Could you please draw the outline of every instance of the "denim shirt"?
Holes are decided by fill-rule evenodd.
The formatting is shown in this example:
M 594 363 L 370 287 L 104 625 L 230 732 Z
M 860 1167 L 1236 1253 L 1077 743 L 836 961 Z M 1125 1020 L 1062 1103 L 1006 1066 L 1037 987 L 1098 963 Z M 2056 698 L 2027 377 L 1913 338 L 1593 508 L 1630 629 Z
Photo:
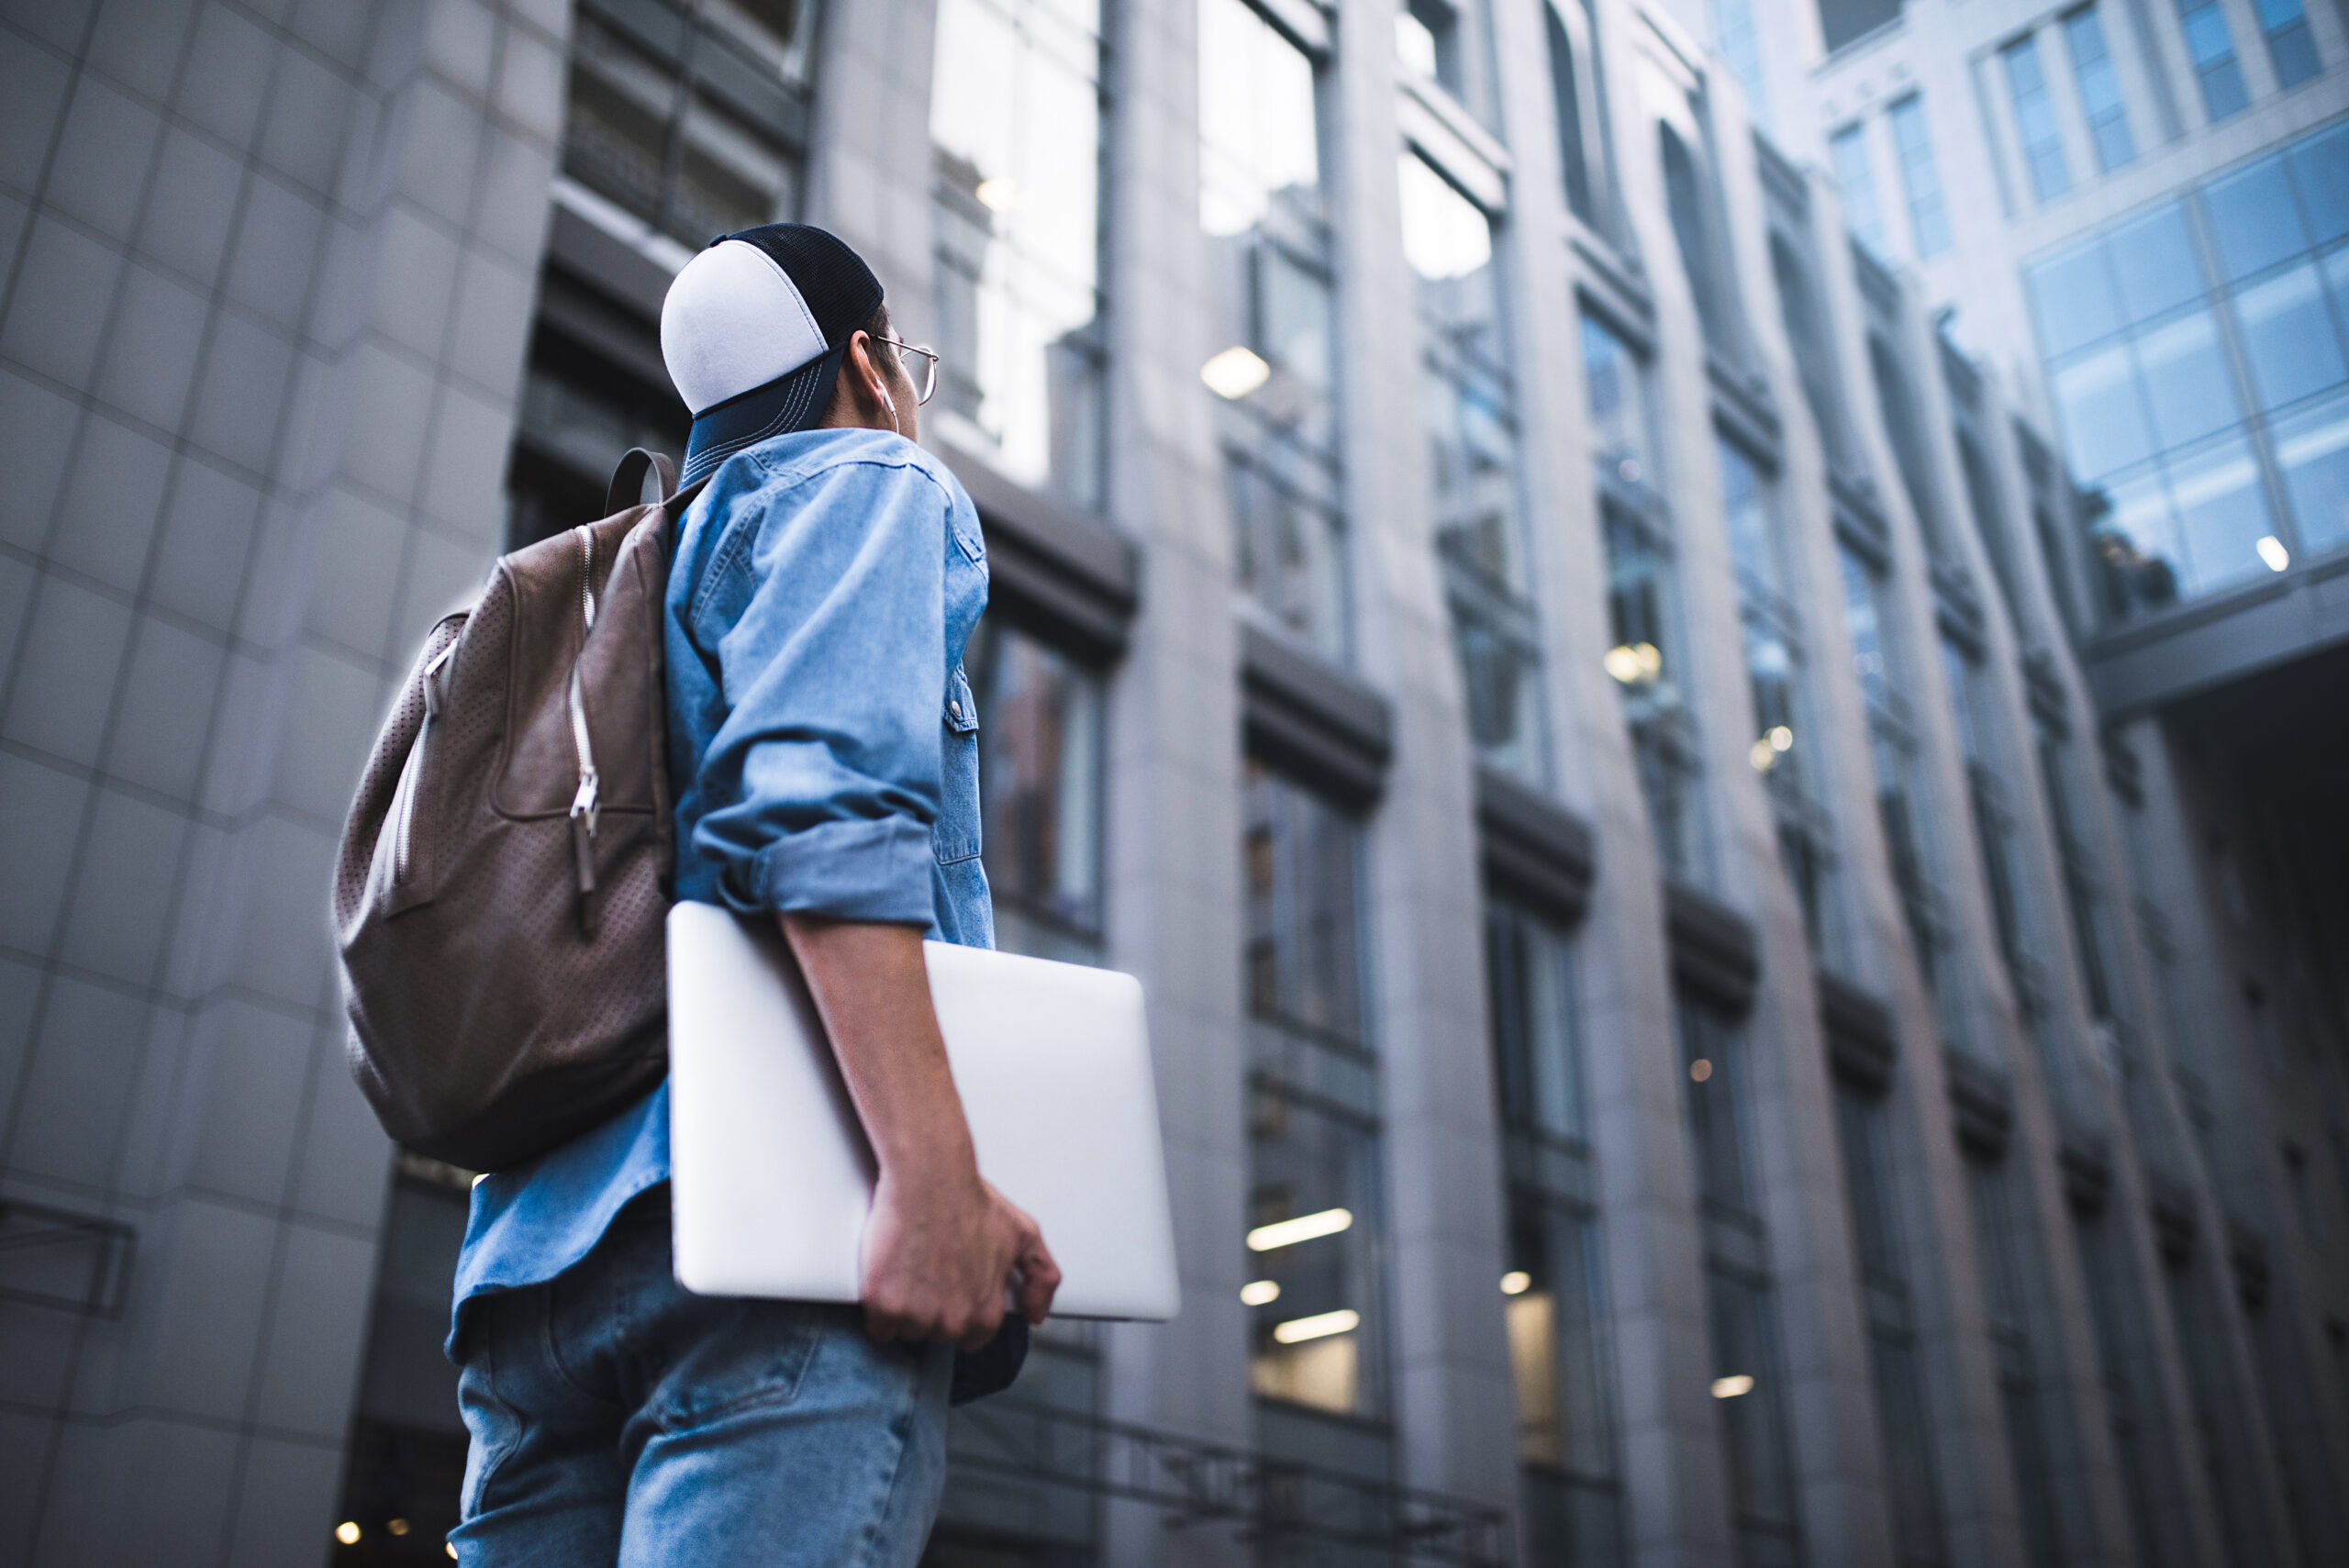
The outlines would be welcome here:
M 784 911 L 923 926 L 930 939 L 991 948 L 993 915 L 981 859 L 976 713 L 961 656 L 986 602 L 987 567 L 976 510 L 953 475 L 924 450 L 890 432 L 829 429 L 784 434 L 729 457 L 685 514 L 676 538 L 664 605 L 669 769 L 676 803 L 677 895 L 766 917 Z M 458 1270 L 449 1349 L 455 1354 L 465 1301 L 476 1294 L 546 1282 L 584 1257 L 628 1200 L 669 1178 L 666 1085 L 533 1163 L 479 1180 Z

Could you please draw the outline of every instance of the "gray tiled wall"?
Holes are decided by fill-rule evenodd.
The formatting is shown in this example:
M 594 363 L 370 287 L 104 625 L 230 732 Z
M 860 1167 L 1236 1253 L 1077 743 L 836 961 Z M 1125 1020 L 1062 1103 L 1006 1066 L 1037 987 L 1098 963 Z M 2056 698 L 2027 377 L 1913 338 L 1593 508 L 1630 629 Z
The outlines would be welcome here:
M 502 525 L 501 484 L 560 115 L 567 5 L 341 0 L 27 0 L 0 13 L 0 218 L 7 291 L 0 314 L 0 466 L 12 477 L 1 527 L 0 880 L 0 1197 L 127 1225 L 134 1237 L 126 1307 L 117 1320 L 1 1299 L 0 1559 L 17 1562 L 317 1562 L 326 1547 L 373 1274 L 388 1150 L 346 1074 L 323 903 L 339 820 L 388 688 L 423 626 L 480 577 Z

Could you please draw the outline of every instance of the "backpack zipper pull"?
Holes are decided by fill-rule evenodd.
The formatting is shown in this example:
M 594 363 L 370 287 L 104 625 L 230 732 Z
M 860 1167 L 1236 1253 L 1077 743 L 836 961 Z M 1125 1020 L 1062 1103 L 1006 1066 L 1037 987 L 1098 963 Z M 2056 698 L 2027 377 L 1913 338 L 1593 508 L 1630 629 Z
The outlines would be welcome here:
M 599 814 L 599 778 L 592 767 L 584 771 L 569 815 L 573 839 L 579 900 L 580 918 L 584 935 L 594 938 L 597 923 L 594 895 L 596 886 L 594 847 Z

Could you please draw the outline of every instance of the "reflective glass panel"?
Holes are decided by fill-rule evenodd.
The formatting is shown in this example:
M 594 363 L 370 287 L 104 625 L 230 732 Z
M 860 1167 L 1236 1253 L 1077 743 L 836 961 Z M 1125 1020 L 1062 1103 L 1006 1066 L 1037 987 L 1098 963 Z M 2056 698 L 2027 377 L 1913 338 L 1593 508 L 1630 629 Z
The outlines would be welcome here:
M 2110 259 L 2124 319 L 2131 323 L 2143 322 L 2168 310 L 2200 299 L 2206 292 L 2181 204 L 2172 203 L 2115 228 L 2101 244 Z
M 1201 226 L 1210 237 L 1234 236 L 1259 225 L 1275 195 L 1318 215 L 1320 204 L 1313 65 L 1308 57 L 1242 0 L 1200 0 L 1197 17 L 1200 31 Z
M 2070 185 L 2054 101 L 2047 85 L 2035 38 L 2024 38 L 2001 50 L 2020 143 L 2037 198 L 2043 203 L 2066 194 Z
M 1662 475 L 1653 473 L 1644 364 L 1612 330 L 1586 315 L 1580 323 L 1591 430 L 1603 460 L 1632 462 L 1635 471 L 1622 476 L 1629 481 L 1660 484 Z
M 1912 232 L 1920 257 L 1930 259 L 1949 248 L 1951 236 L 1921 97 L 1913 94 L 1891 106 L 1888 117 L 1907 195 Z
M 2313 557 L 2349 545 L 2349 397 L 2336 396 L 2275 424 L 2270 434 L 2293 511 L 2301 550 Z
M 1252 1385 L 1257 1394 L 1340 1415 L 1380 1415 L 1384 1401 L 1378 1340 L 1377 1264 L 1379 1210 L 1375 1187 L 1376 1134 L 1371 1126 L 1329 1113 L 1281 1085 L 1261 1081 L 1250 1091 L 1251 1187 L 1244 1268 L 1259 1302 L 1250 1307 Z
M 1833 134 L 1830 146 L 1843 205 L 1845 220 L 1853 235 L 1879 257 L 1888 253 L 1885 228 L 1869 163 L 1864 123 L 1854 123 Z
M 2107 337 L 2124 324 L 2101 240 L 2091 240 L 2030 268 L 2025 277 L 2041 342 L 2051 359 Z
M 1243 869 L 1248 917 L 1244 963 L 1251 1013 L 1308 1029 L 1333 1041 L 1360 1046 L 1364 1038 L 1359 946 L 1361 915 L 1357 888 L 1359 828 L 1353 818 L 1313 793 L 1252 762 L 1248 766 Z
M 1580 1142 L 1588 1137 L 1582 1073 L 1574 950 L 1569 940 L 1553 926 L 1508 904 L 1488 904 L 1486 919 L 1486 951 L 1489 1001 L 1504 1121 L 1568 1142 Z
M 2199 310 L 2137 333 L 2135 347 L 2155 437 L 2162 447 L 2172 448 L 2212 433 L 2237 421 L 2240 411 L 2228 365 L 2221 350 L 2216 323 L 2209 310 Z
M 1613 1469 L 1610 1404 L 1604 1355 L 1605 1300 L 1598 1225 L 1575 1207 L 1517 1193 L 1510 1203 L 1510 1279 L 1505 1282 L 1503 1308 L 1516 1395 L 1520 1459 L 1594 1479 L 1608 1476 Z
M 2117 343 L 2085 353 L 2054 371 L 2052 387 L 2069 456 L 2080 476 L 2091 480 L 2143 461 L 2156 450 L 2152 428 L 2126 344 Z
M 1455 332 L 1474 337 L 1473 349 L 1489 359 L 1495 351 L 1490 340 L 1497 307 L 1494 273 L 1492 226 L 1486 214 L 1425 161 L 1413 153 L 1405 153 L 1399 162 L 1403 251 L 1419 282 L 1422 310 Z
M 1774 595 L 1783 591 L 1777 552 L 1775 487 L 1740 447 L 1717 435 L 1716 445 L 1720 467 L 1729 538 L 1737 569 L 1751 585 Z
M 2257 548 L 2261 539 L 2273 537 L 2274 528 L 2250 445 L 2242 436 L 2226 437 L 2181 460 L 2173 458 L 2167 465 L 2180 528 L 2183 554 L 2181 586 L 2191 596 L 2242 581 L 2266 575 L 2271 569 Z
M 2215 122 L 2246 107 L 2248 96 L 2220 0 L 2179 0 L 2180 18 L 2209 117 Z
M 2261 407 L 2273 411 L 2341 383 L 2349 373 L 2315 263 L 2306 262 L 2236 291 L 2232 303 Z
M 1097 961 L 1100 922 L 1100 829 L 1102 687 L 1098 677 L 1060 651 L 989 616 L 974 638 L 966 662 L 981 717 L 980 754 L 985 866 L 994 898 L 1001 946 L 1046 957 L 1080 962 Z
M 2285 153 L 2303 206 L 2303 211 L 2317 243 L 2324 244 L 2349 234 L 2349 124 L 2343 124 L 2306 139 Z
M 2316 75 L 2321 67 L 2300 0 L 2258 0 L 2258 14 L 2280 88 L 2290 88 Z
M 2231 281 L 2243 278 L 2307 250 L 2309 241 L 2287 178 L 2283 160 L 2276 156 L 2205 186 L 2203 195 L 2224 275 Z
M 992 461 L 1009 476 L 1090 506 L 1100 504 L 1103 428 L 1098 279 L 1100 148 L 1098 16 L 1077 0 L 941 0 L 938 14 L 930 131 L 936 156 L 942 390 L 933 406 L 941 433 Z
M 2087 117 L 2101 170 L 2109 172 L 2134 161 L 2135 150 L 2118 74 L 2107 48 L 2101 18 L 2097 7 L 2091 6 L 2065 17 L 2063 27 L 2073 62 L 2080 105 Z

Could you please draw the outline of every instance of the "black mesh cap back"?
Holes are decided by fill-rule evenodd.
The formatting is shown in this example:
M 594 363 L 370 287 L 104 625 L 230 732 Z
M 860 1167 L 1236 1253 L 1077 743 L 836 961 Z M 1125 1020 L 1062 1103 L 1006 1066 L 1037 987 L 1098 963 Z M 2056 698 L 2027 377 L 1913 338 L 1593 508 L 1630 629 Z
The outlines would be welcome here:
M 803 224 L 777 223 L 747 229 L 724 237 L 757 246 L 781 264 L 805 298 L 829 347 L 837 348 L 853 332 L 864 327 L 884 300 L 883 287 L 859 254 L 829 231 Z

